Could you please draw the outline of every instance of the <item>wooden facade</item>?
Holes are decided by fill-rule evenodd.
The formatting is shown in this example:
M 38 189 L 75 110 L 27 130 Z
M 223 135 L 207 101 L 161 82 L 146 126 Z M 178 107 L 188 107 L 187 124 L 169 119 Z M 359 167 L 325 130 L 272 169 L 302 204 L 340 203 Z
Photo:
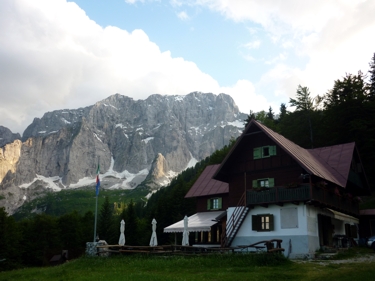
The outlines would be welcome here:
M 329 149 L 305 150 L 257 122 L 253 120 L 247 128 L 214 176 L 215 179 L 227 182 L 229 186 L 229 207 L 236 207 L 242 195 L 246 193 L 246 206 L 276 204 L 281 205 L 287 203 L 306 203 L 321 207 L 331 208 L 355 216 L 359 216 L 359 205 L 356 195 L 366 193 L 368 189 L 366 178 L 360 164 L 359 155 L 354 145 L 344 147 L 346 154 L 351 154 L 336 160 L 333 156 L 328 159 L 336 165 L 341 165 L 338 161 L 350 161 L 344 164 L 350 169 L 345 176 L 332 174 L 337 171 L 327 164 L 326 154 Z M 348 177 L 344 185 L 340 183 L 344 180 L 330 181 L 325 178 L 327 174 L 333 177 Z M 260 148 L 266 151 L 265 155 L 255 155 Z M 317 163 L 319 167 L 310 167 Z M 320 170 L 324 176 L 319 175 Z M 311 168 L 315 173 L 306 168 Z M 319 153 L 324 156 L 318 157 Z
M 218 211 L 221 210 L 226 211 L 229 206 L 229 194 L 227 193 L 224 194 L 216 194 L 204 196 L 197 197 L 196 200 L 196 211 L 199 212 L 204 212 L 211 211 L 209 210 L 207 201 L 213 199 L 220 198 L 221 200 L 221 204 L 220 208 L 214 210 Z

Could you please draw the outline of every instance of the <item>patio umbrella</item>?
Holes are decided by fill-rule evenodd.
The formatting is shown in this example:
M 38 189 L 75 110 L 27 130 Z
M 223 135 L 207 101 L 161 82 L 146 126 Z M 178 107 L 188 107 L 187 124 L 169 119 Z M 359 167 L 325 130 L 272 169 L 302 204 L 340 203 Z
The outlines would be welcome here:
M 151 225 L 152 223 L 152 235 L 150 241 L 150 246 L 156 246 L 158 245 L 156 231 L 156 225 L 157 223 L 155 219 L 153 219 Z
M 185 214 L 184 221 L 184 227 L 183 234 L 182 245 L 184 246 L 188 246 L 189 244 L 189 239 L 188 222 L 188 218 Z
M 120 223 L 120 236 L 118 244 L 121 245 L 125 245 L 125 237 L 124 233 L 125 229 L 125 221 L 122 219 Z

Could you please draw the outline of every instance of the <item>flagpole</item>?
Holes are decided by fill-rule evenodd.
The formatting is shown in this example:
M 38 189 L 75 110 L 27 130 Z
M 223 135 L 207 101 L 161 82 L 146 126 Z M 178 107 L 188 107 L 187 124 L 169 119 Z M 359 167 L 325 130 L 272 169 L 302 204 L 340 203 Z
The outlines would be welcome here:
M 100 171 L 100 167 L 99 164 L 100 158 L 98 158 L 98 165 L 96 179 L 96 199 L 95 216 L 94 231 L 94 235 L 93 242 L 96 242 L 96 238 L 97 234 L 96 235 L 97 225 L 97 214 L 98 202 L 98 198 L 100 182 L 99 175 Z
M 96 237 L 97 221 L 97 213 L 98 199 L 98 195 L 96 195 L 96 203 L 95 214 L 95 218 L 94 233 L 94 237 L 93 242 L 96 242 Z

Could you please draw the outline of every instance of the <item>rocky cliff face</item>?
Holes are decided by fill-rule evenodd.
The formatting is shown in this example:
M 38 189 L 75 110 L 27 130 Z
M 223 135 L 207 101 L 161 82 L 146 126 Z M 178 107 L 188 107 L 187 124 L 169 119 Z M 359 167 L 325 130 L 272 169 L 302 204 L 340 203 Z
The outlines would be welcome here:
M 72 110 L 60 110 L 46 113 L 41 119 L 35 118 L 33 122 L 25 131 L 22 138 L 23 142 L 17 141 L 0 149 L 1 170 L 0 175 L 0 195 L 8 198 L 5 191 L 11 188 L 32 189 L 38 186 L 48 187 L 57 190 L 93 184 L 97 166 L 99 161 L 103 186 L 115 188 L 133 188 L 146 178 L 153 180 L 156 185 L 165 184 L 170 177 L 210 155 L 216 150 L 229 143 L 230 139 L 240 135 L 246 115 L 240 112 L 230 96 L 223 94 L 217 95 L 195 92 L 184 96 L 170 96 L 152 95 L 145 100 L 137 100 L 117 94 L 88 107 Z M 22 201 L 26 195 L 21 192 L 16 201 Z M 0 205 L 7 200 L 2 199 Z
M 8 128 L 1 126 L 0 127 L 0 147 L 2 147 L 9 143 L 12 143 L 14 140 L 19 139 L 20 141 L 21 137 L 20 134 L 16 133 L 12 133 Z

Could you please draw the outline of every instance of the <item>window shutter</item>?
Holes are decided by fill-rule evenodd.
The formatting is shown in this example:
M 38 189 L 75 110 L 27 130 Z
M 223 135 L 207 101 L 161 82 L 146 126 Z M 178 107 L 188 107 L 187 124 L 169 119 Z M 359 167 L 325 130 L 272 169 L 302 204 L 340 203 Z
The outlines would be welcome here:
M 252 182 L 252 186 L 253 188 L 257 188 L 258 186 L 258 181 L 257 180 L 253 180 Z
M 269 216 L 269 230 L 272 231 L 274 230 L 274 217 L 271 213 Z
M 221 209 L 222 207 L 222 198 L 218 198 L 218 209 Z
M 260 229 L 261 221 L 261 217 L 256 215 L 252 215 L 252 230 L 257 231 Z
M 210 210 L 211 208 L 211 199 L 208 199 L 207 202 L 207 210 Z
M 276 155 L 276 146 L 269 146 L 269 150 L 270 156 L 275 155 Z
M 274 187 L 275 186 L 274 183 L 274 178 L 268 178 L 268 181 L 269 187 Z
M 262 152 L 261 148 L 254 148 L 253 153 L 253 159 L 260 159 L 261 157 L 261 152 Z

